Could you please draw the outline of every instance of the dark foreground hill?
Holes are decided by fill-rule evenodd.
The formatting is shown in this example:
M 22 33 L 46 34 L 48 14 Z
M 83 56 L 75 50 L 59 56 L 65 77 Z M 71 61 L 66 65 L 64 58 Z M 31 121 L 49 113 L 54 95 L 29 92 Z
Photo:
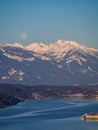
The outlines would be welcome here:
M 96 99 L 97 101 L 98 97 L 98 86 L 96 85 L 90 86 L 92 85 L 88 86 L 58 86 L 32 86 L 20 85 L 4 84 L 0 84 L 0 107 L 4 107 L 16 104 L 21 101 L 32 100 L 44 98 L 69 98 L 86 99 Z

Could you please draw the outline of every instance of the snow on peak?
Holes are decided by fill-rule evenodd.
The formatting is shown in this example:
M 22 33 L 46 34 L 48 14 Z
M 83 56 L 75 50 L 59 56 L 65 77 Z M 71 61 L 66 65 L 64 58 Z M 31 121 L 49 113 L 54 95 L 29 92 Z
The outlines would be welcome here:
M 77 51 L 83 54 L 86 53 L 84 54 L 88 54 L 88 53 L 95 56 L 95 54 L 96 56 L 95 51 L 91 50 L 93 49 L 88 48 L 85 46 L 78 43 L 74 41 L 69 41 L 61 40 L 56 41 L 58 42 L 51 43 L 48 45 L 41 43 L 38 42 L 34 43 L 31 44 L 25 47 L 26 50 L 34 51 L 35 52 L 41 54 L 39 55 L 45 54 L 49 54 L 49 56 L 51 56 L 55 57 L 56 60 L 60 60 L 63 59 L 64 56 L 69 52 L 73 52 Z
M 19 43 L 13 43 L 15 44 L 10 44 L 13 46 L 19 48 L 24 48 L 22 47 L 24 46 Z
M 42 43 L 36 42 L 37 43 L 33 43 L 25 47 L 25 49 L 33 51 L 37 53 L 39 53 L 43 52 L 44 48 L 48 45 L 46 45 Z
M 58 42 L 52 43 L 57 46 L 57 45 L 60 46 L 64 47 L 68 46 L 76 48 L 82 47 L 80 46 L 83 46 L 74 41 L 69 41 L 61 40 L 56 41 Z
M 19 43 L 15 43 L 13 44 L 0 44 L 0 46 L 2 46 L 6 47 L 7 46 L 12 47 L 23 48 L 23 47 L 24 46 Z
M 37 47 L 41 48 L 46 46 L 46 45 L 42 43 L 36 42 L 37 43 L 33 43 L 25 47 L 28 49 L 33 49 Z
M 72 54 L 76 52 L 79 52 L 86 55 L 87 54 L 92 55 L 98 58 L 98 50 L 86 47 L 86 46 L 76 43 L 78 42 L 72 41 L 59 40 L 53 43 L 48 44 L 48 45 L 38 42 L 33 43 L 27 46 L 22 46 L 20 43 L 8 44 L 2 46 L 8 46 L 20 48 L 24 48 L 23 49 L 35 52 L 38 56 L 38 57 L 47 56 L 48 58 L 50 57 L 54 57 L 57 61 L 58 59 L 58 61 L 63 59 L 65 55 L 69 53 L 69 51 L 71 55 Z
M 55 43 L 60 44 L 61 44 L 65 42 L 64 40 L 59 40 Z

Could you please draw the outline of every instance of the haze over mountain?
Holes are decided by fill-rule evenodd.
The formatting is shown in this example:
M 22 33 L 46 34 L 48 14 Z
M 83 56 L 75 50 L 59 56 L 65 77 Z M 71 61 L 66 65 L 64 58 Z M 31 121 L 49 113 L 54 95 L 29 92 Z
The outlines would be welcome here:
M 73 41 L 69 41 L 59 40 L 57 42 L 46 45 L 42 43 L 33 43 L 27 46 L 24 46 L 19 43 L 11 44 L 0 44 L 0 83 L 9 83 L 13 84 L 13 83 L 17 84 L 38 85 L 79 85 L 98 84 L 98 50 L 81 45 Z

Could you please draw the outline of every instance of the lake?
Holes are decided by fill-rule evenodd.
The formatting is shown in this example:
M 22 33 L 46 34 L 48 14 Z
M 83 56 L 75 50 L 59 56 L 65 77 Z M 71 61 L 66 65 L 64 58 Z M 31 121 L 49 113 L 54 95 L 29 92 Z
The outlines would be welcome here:
M 19 104 L 5 108 L 0 109 L 0 130 L 98 130 L 98 122 L 87 121 L 83 121 L 79 119 L 82 114 L 94 112 L 98 112 L 98 101 L 92 100 L 85 100 L 67 99 L 43 99 L 39 100 L 29 101 L 19 103 Z

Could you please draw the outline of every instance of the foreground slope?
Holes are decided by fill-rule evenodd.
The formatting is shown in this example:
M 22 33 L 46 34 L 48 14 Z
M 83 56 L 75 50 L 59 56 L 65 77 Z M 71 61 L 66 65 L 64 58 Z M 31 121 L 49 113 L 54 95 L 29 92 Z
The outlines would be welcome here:
M 74 98 L 79 99 L 83 99 L 98 100 L 98 85 L 76 86 L 53 86 L 41 85 L 33 86 L 12 84 L 0 84 L 0 108 L 3 107 L 4 107 L 17 104 L 18 102 L 32 100 L 46 98 L 56 98 L 58 99 L 63 98 L 61 99 L 65 98 L 69 98 L 74 99 Z

